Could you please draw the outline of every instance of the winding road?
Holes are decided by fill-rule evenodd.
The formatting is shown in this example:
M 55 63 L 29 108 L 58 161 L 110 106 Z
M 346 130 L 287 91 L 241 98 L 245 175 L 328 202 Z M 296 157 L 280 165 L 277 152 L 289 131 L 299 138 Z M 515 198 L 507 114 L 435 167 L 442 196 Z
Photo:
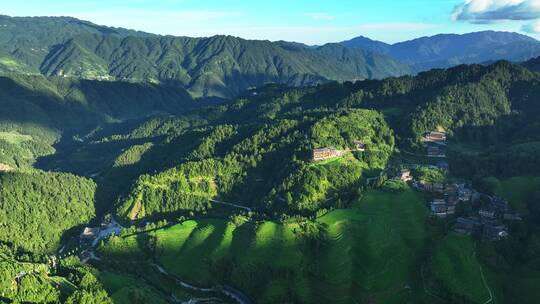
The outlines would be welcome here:
M 192 290 L 202 292 L 219 292 L 228 297 L 231 298 L 240 304 L 251 304 L 252 302 L 243 294 L 239 291 L 229 286 L 223 285 L 225 286 L 218 286 L 211 288 L 203 288 L 192 285 L 180 279 L 180 278 L 173 274 L 168 273 L 162 266 L 155 263 L 151 264 L 162 274 L 169 277 L 175 281 L 183 287 Z

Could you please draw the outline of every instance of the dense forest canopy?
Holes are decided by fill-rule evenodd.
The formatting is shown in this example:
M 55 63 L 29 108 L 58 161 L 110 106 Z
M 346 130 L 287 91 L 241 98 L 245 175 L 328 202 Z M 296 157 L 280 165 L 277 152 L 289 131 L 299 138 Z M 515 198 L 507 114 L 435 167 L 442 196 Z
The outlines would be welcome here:
M 228 36 L 216 36 L 208 38 L 161 36 L 117 28 L 110 28 L 71 18 L 60 17 L 14 18 L 0 15 L 0 22 L 4 25 L 0 29 L 0 72 L 11 71 L 22 73 L 73 77 L 85 79 L 114 80 L 168 84 L 184 88 L 196 96 L 214 96 L 232 98 L 246 89 L 263 85 L 270 82 L 284 83 L 290 85 L 306 85 L 336 80 L 379 78 L 402 75 L 410 72 L 408 67 L 382 54 L 353 48 L 346 48 L 339 44 L 331 44 L 315 48 L 291 43 L 249 40 Z
M 35 171 L 24 173 L 15 172 L 11 173 L 0 173 L 0 216 L 1 220 L 0 227 L 0 242 L 10 245 L 21 252 L 38 253 L 51 253 L 58 249 L 62 238 L 67 230 L 83 225 L 95 217 L 94 203 L 95 183 L 88 179 L 65 173 L 50 173 Z

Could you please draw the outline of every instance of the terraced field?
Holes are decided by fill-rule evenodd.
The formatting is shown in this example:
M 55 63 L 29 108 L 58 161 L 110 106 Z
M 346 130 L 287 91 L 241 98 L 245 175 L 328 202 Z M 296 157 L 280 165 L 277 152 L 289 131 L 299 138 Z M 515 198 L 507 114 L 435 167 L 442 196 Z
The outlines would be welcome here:
M 437 280 L 444 286 L 447 291 L 460 296 L 474 303 L 488 303 L 492 298 L 492 292 L 489 286 L 487 279 L 483 274 L 483 269 L 476 256 L 476 250 L 474 242 L 470 237 L 456 234 L 450 234 L 436 244 L 430 263 L 433 277 Z
M 333 290 L 332 294 L 340 295 L 336 302 L 349 303 L 354 300 L 371 301 L 378 303 L 400 303 L 408 298 L 419 296 L 412 293 L 422 283 L 417 275 L 421 264 L 421 258 L 426 247 L 429 234 L 427 223 L 427 210 L 424 206 L 422 198 L 416 193 L 409 191 L 397 194 L 375 191 L 367 193 L 351 210 L 337 211 L 319 219 L 328 225 L 331 238 L 331 245 L 320 260 L 323 268 L 322 272 L 329 274 L 325 286 Z
M 336 210 L 318 219 L 326 232 L 318 247 L 307 248 L 298 224 L 279 224 L 272 222 L 237 226 L 222 220 L 193 220 L 151 233 L 157 239 L 155 257 L 171 272 L 196 285 L 209 286 L 225 282 L 240 289 L 252 297 L 256 297 L 260 303 L 272 303 L 287 299 L 295 299 L 300 302 L 311 302 L 316 301 L 342 303 L 373 301 L 377 303 L 402 303 L 423 297 L 422 284 L 419 271 L 430 234 L 427 222 L 428 211 L 420 194 L 408 190 L 397 194 L 374 191 L 369 192 L 349 209 Z M 137 243 L 134 236 L 123 240 L 121 245 L 110 242 L 105 247 L 112 257 L 117 247 L 119 257 L 134 249 Z

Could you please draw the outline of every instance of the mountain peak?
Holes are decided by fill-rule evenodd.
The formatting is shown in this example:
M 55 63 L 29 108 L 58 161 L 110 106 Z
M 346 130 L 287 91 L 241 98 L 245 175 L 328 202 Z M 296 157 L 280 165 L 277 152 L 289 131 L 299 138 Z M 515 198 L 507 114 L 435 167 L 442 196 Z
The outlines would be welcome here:
M 345 46 L 364 49 L 385 54 L 396 60 L 412 66 L 415 71 L 422 71 L 434 68 L 446 68 L 461 64 L 492 62 L 499 60 L 506 60 L 518 62 L 540 55 L 540 42 L 531 37 L 513 32 L 493 31 L 483 31 L 463 34 L 440 34 L 418 38 L 390 45 L 361 36 L 341 43 Z

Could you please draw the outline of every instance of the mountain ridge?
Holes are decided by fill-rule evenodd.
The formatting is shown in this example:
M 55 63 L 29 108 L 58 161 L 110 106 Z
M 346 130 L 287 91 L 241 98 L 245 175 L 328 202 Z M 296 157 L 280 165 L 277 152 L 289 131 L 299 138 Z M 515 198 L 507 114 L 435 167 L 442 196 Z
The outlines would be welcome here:
M 26 73 L 37 73 L 49 76 L 71 76 L 88 79 L 108 80 L 141 81 L 155 83 L 174 83 L 190 91 L 195 97 L 212 96 L 231 98 L 248 88 L 260 86 L 270 82 L 276 82 L 295 86 L 327 82 L 371 78 L 381 78 L 404 75 L 410 72 L 407 66 L 399 63 L 388 57 L 363 50 L 346 50 L 337 45 L 312 48 L 286 43 L 278 43 L 262 40 L 248 40 L 231 36 L 220 35 L 204 38 L 196 38 L 154 35 L 122 29 L 103 27 L 73 18 L 58 17 L 14 18 L 1 16 L 0 23 L 7 25 L 0 27 L 0 70 L 16 71 Z M 44 35 L 44 31 L 52 34 Z
M 492 31 L 482 31 L 463 34 L 439 34 L 432 36 L 427 36 L 392 44 L 388 44 L 361 36 L 340 43 L 348 47 L 356 47 L 380 52 L 398 61 L 411 66 L 414 71 L 418 72 L 436 68 L 446 68 L 461 64 L 468 64 L 488 62 L 493 62 L 499 60 L 506 60 L 518 62 L 525 61 L 540 54 L 540 41 L 528 36 L 512 32 Z

